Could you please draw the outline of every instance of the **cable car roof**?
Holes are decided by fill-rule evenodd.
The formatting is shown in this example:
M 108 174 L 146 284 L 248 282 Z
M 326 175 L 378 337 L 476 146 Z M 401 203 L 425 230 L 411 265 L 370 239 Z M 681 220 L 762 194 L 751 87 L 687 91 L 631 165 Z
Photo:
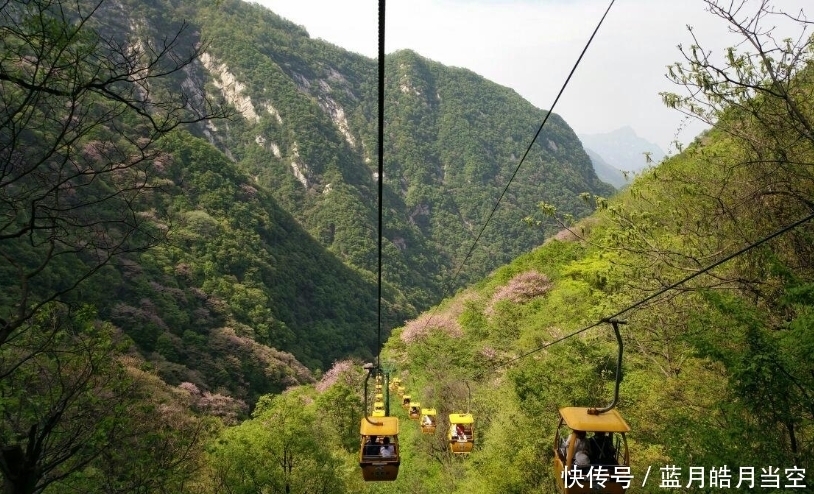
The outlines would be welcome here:
M 570 429 L 577 430 L 594 432 L 598 431 L 611 432 L 630 432 L 630 427 L 617 410 L 613 409 L 607 412 L 597 415 L 588 414 L 588 408 L 582 407 L 566 407 L 559 410 L 561 416 Z
M 474 423 L 474 419 L 473 415 L 468 413 L 464 414 L 455 413 L 449 415 L 450 423 L 455 424 L 470 424 Z
M 436 415 L 437 413 L 435 408 L 422 408 L 420 412 L 424 415 Z
M 365 418 L 361 419 L 360 433 L 365 436 L 378 435 L 387 436 L 399 434 L 399 425 L 397 417 L 376 417 L 369 420 Z

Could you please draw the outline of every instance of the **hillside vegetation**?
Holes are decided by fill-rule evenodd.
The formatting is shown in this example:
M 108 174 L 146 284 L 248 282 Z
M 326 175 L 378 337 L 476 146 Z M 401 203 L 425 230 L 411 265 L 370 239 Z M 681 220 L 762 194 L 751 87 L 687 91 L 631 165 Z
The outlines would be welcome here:
M 627 190 L 610 200 L 586 197 L 597 209 L 590 218 L 573 222 L 547 204 L 528 223 L 552 221 L 567 230 L 395 331 L 384 348 L 383 363 L 405 382 L 412 399 L 436 408 L 442 418 L 435 436 L 425 436 L 394 403 L 395 414 L 402 419 L 402 464 L 397 482 L 364 486 L 367 492 L 553 492 L 551 453 L 559 406 L 601 406 L 611 402 L 617 347 L 609 325 L 601 319 L 618 314 L 628 322 L 622 327 L 625 349 L 619 409 L 631 425 L 630 441 L 634 479 L 630 492 L 660 492 L 667 466 L 675 466 L 676 491 L 699 492 L 701 483 L 743 491 L 794 490 L 810 483 L 814 383 L 810 357 L 814 300 L 812 169 L 814 163 L 812 38 L 777 47 L 767 38 L 752 31 L 716 2 L 709 2 L 712 11 L 744 32 L 759 56 L 731 50 L 725 67 L 710 66 L 701 47 L 687 48 L 685 63 L 671 67 L 670 74 L 689 94 L 664 94 L 664 102 L 716 125 L 682 153 L 643 173 Z M 353 464 L 354 408 L 338 409 L 325 401 L 362 389 L 361 362 L 341 362 L 314 388 L 301 388 L 276 400 L 298 399 L 303 414 L 318 413 L 332 421 L 337 455 Z M 470 408 L 477 418 L 476 449 L 468 458 L 453 457 L 447 450 L 445 414 Z M 221 452 L 223 459 L 242 451 L 262 452 L 232 440 Z M 358 470 L 347 475 L 345 489 L 351 493 L 361 489 Z M 262 423 L 261 414 L 234 431 Z M 660 293 L 693 273 L 699 276 Z M 758 10 L 757 18 L 771 17 L 770 10 Z M 736 257 L 705 270 L 742 250 Z M 650 467 L 648 484 L 641 485 Z
M 446 67 L 407 50 L 387 55 L 385 88 L 384 260 L 386 280 L 402 292 L 419 311 L 539 243 L 555 229 L 529 230 L 519 222 L 542 199 L 577 217 L 591 212 L 577 196 L 584 192 L 606 196 L 614 189 L 598 180 L 576 135 L 562 119 L 555 115 L 532 150 L 512 192 L 496 214 L 494 227 L 486 231 L 472 261 L 462 265 L 467 249 L 498 198 L 545 114 L 511 91 L 464 69 Z M 211 81 L 210 92 L 223 94 L 243 118 L 200 131 L 248 173 L 323 246 L 347 264 L 371 273 L 376 273 L 377 62 L 312 38 L 303 30 L 259 6 L 234 0 L 218 3 L 194 2 L 194 20 L 210 43 L 202 59 L 201 76 Z M 460 268 L 460 276 L 449 287 L 449 273 Z
M 0 466 L 4 492 L 451 492 L 551 492 L 551 449 L 558 406 L 607 404 L 611 396 L 616 344 L 603 318 L 617 314 L 627 319 L 620 410 L 628 420 L 635 479 L 652 467 L 651 484 L 630 491 L 654 492 L 660 467 L 676 464 L 686 487 L 691 467 L 729 468 L 735 486 L 741 467 L 754 467 L 757 481 L 776 470 L 781 488 L 810 466 L 814 412 L 811 358 L 814 297 L 812 223 L 807 221 L 656 297 L 662 289 L 814 213 L 814 69 L 811 37 L 775 46 L 760 26 L 775 13 L 763 4 L 747 22 L 712 0 L 708 8 L 743 34 L 757 54 L 728 50 L 723 65 L 711 66 L 702 47 L 686 48 L 685 59 L 668 73 L 687 93 L 663 95 L 666 104 L 715 125 L 686 151 L 643 173 L 622 194 L 610 198 L 569 126 L 554 115 L 460 278 L 451 277 L 544 112 L 467 70 L 448 68 L 406 50 L 387 57 L 385 171 L 384 347 L 381 361 L 405 382 L 413 398 L 438 409 L 441 419 L 436 436 L 423 436 L 402 414 L 401 467 L 397 482 L 363 485 L 358 465 L 359 421 L 371 404 L 363 402 L 362 364 L 378 354 L 375 240 L 375 62 L 309 37 L 306 32 L 256 5 L 233 1 L 61 2 L 12 0 L 0 8 L 0 281 Z M 477 418 L 477 448 L 464 460 L 447 452 L 445 414 L 469 407 Z
M 370 359 L 377 351 L 376 223 L 375 62 L 308 36 L 307 32 L 256 5 L 235 1 L 11 0 L 0 5 L 0 351 L 0 376 L 4 389 L 0 405 L 0 464 L 5 492 L 184 491 L 208 463 L 201 447 L 222 427 L 268 409 L 261 397 L 315 381 L 336 359 Z M 597 180 L 572 130 L 556 116 L 545 139 L 530 154 L 536 165 L 524 178 L 534 181 L 507 199 L 498 229 L 487 232 L 473 263 L 463 266 L 464 246 L 470 242 L 527 143 L 522 141 L 545 114 L 511 92 L 465 70 L 448 68 L 408 52 L 389 55 L 385 231 L 382 298 L 383 335 L 453 291 L 541 241 L 547 232 L 523 228 L 520 221 L 541 197 L 578 217 L 591 210 L 577 198 L 579 193 L 607 194 L 612 189 Z M 459 268 L 457 280 L 445 275 Z

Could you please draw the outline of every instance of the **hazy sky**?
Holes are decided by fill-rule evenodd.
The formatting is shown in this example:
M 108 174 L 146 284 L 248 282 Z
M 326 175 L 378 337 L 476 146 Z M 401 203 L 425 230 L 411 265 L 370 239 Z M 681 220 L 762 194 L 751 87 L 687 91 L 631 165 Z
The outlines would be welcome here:
M 430 59 L 452 66 L 465 67 L 495 82 L 512 88 L 537 107 L 548 109 L 610 0 L 389 0 L 386 9 L 386 53 L 409 48 Z M 677 111 L 664 108 L 658 92 L 680 90 L 665 78 L 666 66 L 680 59 L 677 44 L 689 45 L 691 39 L 686 26 L 691 25 L 700 39 L 716 49 L 735 43 L 724 23 L 704 10 L 705 3 L 700 0 L 617 0 L 554 111 L 562 116 L 578 134 L 603 133 L 628 125 L 641 136 L 657 144 L 666 152 L 681 125 L 682 117 Z M 279 15 L 305 27 L 313 38 L 321 38 L 351 51 L 376 58 L 378 47 L 378 2 L 374 0 L 256 0 Z M 702 127 L 694 125 L 678 134 L 680 141 L 689 142 Z M 803 5 L 809 0 L 782 2 Z

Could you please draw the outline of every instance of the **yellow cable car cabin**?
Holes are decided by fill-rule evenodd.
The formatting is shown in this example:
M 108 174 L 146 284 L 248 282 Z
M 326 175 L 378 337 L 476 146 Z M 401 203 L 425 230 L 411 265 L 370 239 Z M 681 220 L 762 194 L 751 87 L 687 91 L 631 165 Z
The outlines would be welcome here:
M 415 402 L 411 401 L 409 404 L 408 415 L 411 420 L 419 420 L 421 407 L 419 402 Z
M 451 452 L 455 454 L 467 454 L 472 451 L 474 444 L 474 419 L 473 414 L 465 413 L 449 415 L 450 429 L 447 435 Z
M 421 425 L 422 433 L 427 434 L 434 434 L 436 431 L 436 417 L 437 413 L 435 408 L 421 408 Z
M 399 387 L 401 385 L 401 381 L 400 378 L 394 378 L 392 379 L 394 380 L 390 381 L 389 386 L 391 391 L 396 391 Z
M 405 393 L 402 397 L 402 408 L 406 410 L 408 410 L 410 406 L 411 400 L 411 396 L 406 394 Z
M 359 463 L 365 481 L 393 481 L 397 479 L 400 462 L 400 455 L 398 439 L 399 426 L 397 417 L 376 417 L 374 418 L 362 418 L 360 427 L 361 441 Z
M 404 386 L 400 385 L 397 388 L 397 393 L 399 396 L 403 396 L 405 394 L 406 390 Z
M 379 393 L 376 393 L 374 397 L 374 402 L 383 402 L 384 400 L 383 394 Z
M 383 402 L 381 401 L 376 401 L 375 403 L 374 401 L 372 416 L 375 417 L 384 417 L 385 415 L 385 406 Z
M 560 408 L 560 420 L 554 443 L 554 475 L 559 491 L 563 494 L 624 494 L 632 478 L 630 469 L 628 448 L 625 434 L 631 430 L 629 426 L 615 408 L 597 415 L 587 413 L 589 408 L 577 407 Z

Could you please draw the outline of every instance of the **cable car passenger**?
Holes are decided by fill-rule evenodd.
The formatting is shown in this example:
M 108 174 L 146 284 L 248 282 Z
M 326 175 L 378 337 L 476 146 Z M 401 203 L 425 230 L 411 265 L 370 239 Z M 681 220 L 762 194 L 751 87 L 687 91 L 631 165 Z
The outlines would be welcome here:
M 390 437 L 385 436 L 382 441 L 383 443 L 380 449 L 380 455 L 384 458 L 390 458 L 395 456 L 395 450 L 394 446 L 390 442 Z
M 616 464 L 616 452 L 612 442 L 612 438 L 608 433 L 601 431 L 595 432 L 589 443 L 589 455 L 593 464 L 608 465 Z
M 579 451 L 586 452 L 588 451 L 588 447 L 586 439 L 586 432 L 584 431 L 574 430 L 574 434 L 576 437 L 576 441 L 574 451 L 577 452 Z M 562 441 L 561 450 L 564 456 L 567 455 L 568 447 L 570 443 L 571 437 L 570 435 Z
M 453 441 L 466 441 L 467 439 L 465 428 L 462 424 L 452 424 L 450 428 L 451 435 Z
M 377 442 L 376 436 L 369 436 L 368 441 L 365 445 L 364 452 L 364 456 L 376 456 L 380 455 L 380 446 Z

